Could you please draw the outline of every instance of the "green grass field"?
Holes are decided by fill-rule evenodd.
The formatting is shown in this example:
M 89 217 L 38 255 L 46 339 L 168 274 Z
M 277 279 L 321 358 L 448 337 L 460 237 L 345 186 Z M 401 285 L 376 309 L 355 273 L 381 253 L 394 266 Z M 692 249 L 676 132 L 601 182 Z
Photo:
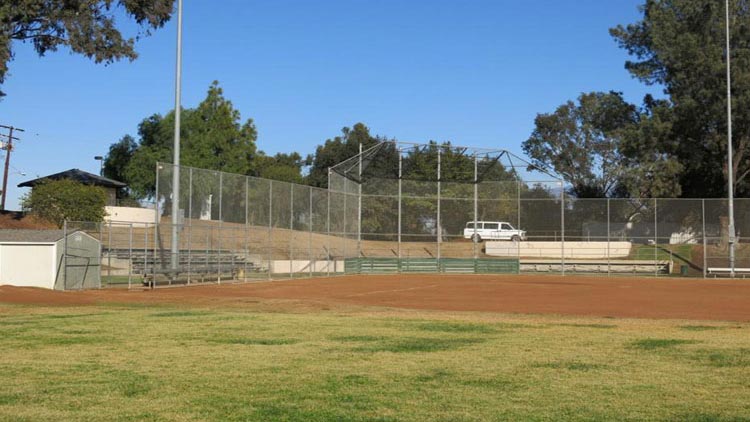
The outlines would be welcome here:
M 638 245 L 634 244 L 630 254 L 629 259 L 640 260 L 672 260 L 675 264 L 672 274 L 679 274 L 680 266 L 684 265 L 688 266 L 690 275 L 695 276 L 702 276 L 702 270 L 703 262 L 695 262 L 693 255 L 694 245 L 675 245 L 659 244 L 658 246 L 648 245 Z
M 127 286 L 129 281 L 133 284 L 137 285 L 142 282 L 142 277 L 137 275 L 133 275 L 129 278 L 127 275 L 123 276 L 107 276 L 105 272 L 101 277 L 101 282 L 103 287 L 120 285 L 123 286 Z
M 750 421 L 750 324 L 449 313 L 316 307 L 281 303 L 256 302 L 242 308 L 216 309 L 118 305 L 75 307 L 37 307 L 0 305 L 0 380 L 0 420 L 7 421 L 366 421 L 491 421 L 495 420 L 660 421 Z
M 659 260 L 666 260 L 671 259 L 678 260 L 685 259 L 689 261 L 692 257 L 692 253 L 693 245 L 661 245 L 656 246 L 650 245 L 633 245 L 631 253 L 631 259 L 644 260 L 653 260 L 655 256 Z

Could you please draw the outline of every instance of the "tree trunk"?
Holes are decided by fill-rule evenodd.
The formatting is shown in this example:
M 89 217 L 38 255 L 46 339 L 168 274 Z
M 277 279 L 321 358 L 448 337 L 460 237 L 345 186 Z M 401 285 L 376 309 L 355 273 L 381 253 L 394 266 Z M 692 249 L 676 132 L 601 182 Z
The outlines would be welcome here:
M 720 242 L 719 246 L 722 251 L 728 249 L 729 241 L 729 220 L 728 216 L 719 216 L 720 224 Z

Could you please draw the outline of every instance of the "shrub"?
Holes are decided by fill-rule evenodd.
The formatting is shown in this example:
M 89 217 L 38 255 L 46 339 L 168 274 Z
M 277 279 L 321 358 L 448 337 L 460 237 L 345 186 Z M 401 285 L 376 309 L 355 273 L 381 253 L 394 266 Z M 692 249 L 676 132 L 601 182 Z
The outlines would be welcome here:
M 85 221 L 98 222 L 102 221 L 105 215 L 105 207 L 107 199 L 106 193 L 103 188 L 83 184 L 70 180 L 63 180 L 53 181 L 49 180 L 36 185 L 31 192 L 22 198 L 22 205 L 25 210 L 55 224 L 59 227 L 63 227 L 64 221 Z

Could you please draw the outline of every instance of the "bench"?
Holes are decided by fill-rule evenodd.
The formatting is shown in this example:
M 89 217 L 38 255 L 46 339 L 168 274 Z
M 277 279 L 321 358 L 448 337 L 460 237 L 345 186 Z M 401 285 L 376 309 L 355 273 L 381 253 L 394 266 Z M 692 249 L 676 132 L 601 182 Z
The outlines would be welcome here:
M 236 278 L 240 269 L 244 269 L 245 265 L 202 265 L 198 266 L 194 265 L 189 267 L 183 266 L 175 268 L 163 267 L 165 268 L 150 268 L 148 272 L 143 274 L 143 285 L 147 287 L 155 287 L 157 276 L 163 276 L 168 282 L 177 281 L 182 281 L 187 282 L 191 276 L 196 276 L 197 281 L 203 282 L 208 275 L 214 275 L 218 280 L 224 276 L 232 280 Z
M 608 260 L 594 259 L 590 260 L 565 258 L 565 270 L 574 273 L 601 273 L 624 274 L 671 274 L 673 265 L 673 262 L 668 260 L 638 260 L 616 259 Z M 561 259 L 549 259 L 521 258 L 520 262 L 521 272 L 559 272 L 563 269 Z
M 730 267 L 707 267 L 707 273 L 715 277 L 721 275 L 730 276 L 732 271 Z M 750 274 L 750 268 L 739 268 L 735 267 L 734 272 L 735 276 L 740 276 L 744 278 Z

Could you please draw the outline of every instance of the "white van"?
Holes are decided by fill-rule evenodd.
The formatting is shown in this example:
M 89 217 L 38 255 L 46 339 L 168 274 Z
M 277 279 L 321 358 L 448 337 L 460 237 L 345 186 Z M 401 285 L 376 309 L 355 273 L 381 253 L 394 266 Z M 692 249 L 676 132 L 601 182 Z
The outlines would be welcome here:
M 526 240 L 526 232 L 522 230 L 517 230 L 509 222 L 502 222 L 476 221 L 476 230 L 473 221 L 467 223 L 464 232 L 464 239 L 471 239 L 472 241 L 481 242 L 484 240 L 506 240 L 517 241 Z

